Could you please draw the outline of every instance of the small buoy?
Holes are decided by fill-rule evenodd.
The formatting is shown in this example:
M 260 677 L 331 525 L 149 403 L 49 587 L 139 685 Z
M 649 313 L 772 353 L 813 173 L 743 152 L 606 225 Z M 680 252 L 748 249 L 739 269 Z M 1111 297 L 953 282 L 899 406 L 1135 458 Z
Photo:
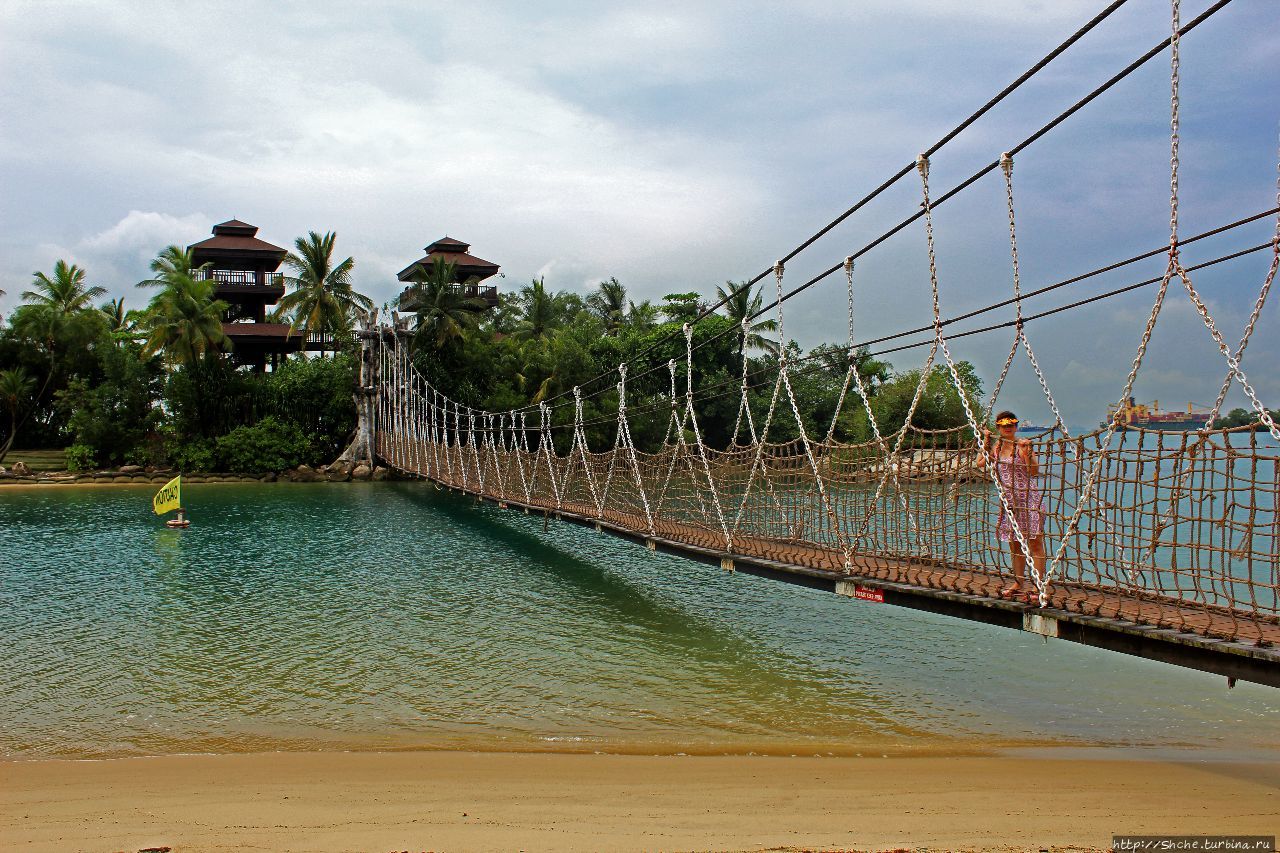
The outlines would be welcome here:
M 184 509 L 178 507 L 176 518 L 166 521 L 166 526 L 170 528 L 181 529 L 190 528 L 191 522 L 186 518 Z

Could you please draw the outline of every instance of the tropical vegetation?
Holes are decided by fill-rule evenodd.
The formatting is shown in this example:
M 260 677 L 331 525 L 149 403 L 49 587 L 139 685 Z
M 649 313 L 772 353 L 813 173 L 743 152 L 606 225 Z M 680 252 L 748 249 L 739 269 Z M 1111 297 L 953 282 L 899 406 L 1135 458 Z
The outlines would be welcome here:
M 344 448 L 354 429 L 353 377 L 357 361 L 352 327 L 375 306 L 352 286 L 353 257 L 336 260 L 336 234 L 312 231 L 296 240 L 286 260 L 288 289 L 272 316 L 302 333 L 325 332 L 336 341 L 332 359 L 293 355 L 265 374 L 239 367 L 223 327 L 227 304 L 216 298 L 216 282 L 178 245 L 160 250 L 139 286 L 150 294 L 145 306 L 131 311 L 122 297 L 94 306 L 106 294 L 81 267 L 58 260 L 50 273 L 35 272 L 20 304 L 0 326 L 0 460 L 9 447 L 63 447 L 72 465 L 88 467 L 128 463 L 200 470 L 264 471 L 333 460 Z M 775 322 L 763 318 L 761 289 L 729 282 L 716 290 L 716 309 L 697 291 L 674 291 L 656 302 L 635 301 L 615 277 L 583 292 L 555 289 L 542 277 L 499 295 L 496 307 L 466 293 L 453 266 L 438 260 L 418 274 L 399 308 L 411 314 L 411 359 L 427 381 L 463 406 L 495 412 L 526 407 L 526 425 L 537 427 L 537 403 L 549 403 L 553 426 L 566 427 L 574 418 L 573 391 L 580 388 L 587 438 L 593 447 L 611 447 L 616 436 L 617 365 L 628 363 L 627 401 L 634 440 L 642 450 L 657 449 L 667 433 L 672 403 L 684 398 L 687 380 L 684 324 L 692 322 L 693 374 L 703 438 L 713 446 L 728 446 L 736 436 L 744 359 L 753 420 L 762 426 L 772 401 L 780 358 L 786 356 L 804 429 L 811 436 L 867 441 L 872 433 L 866 410 L 851 393 L 842 396 L 851 356 L 844 345 L 826 344 L 805 353 L 792 341 L 778 341 Z M 886 433 L 901 425 L 920 377 L 917 371 L 898 372 L 863 349 L 851 359 L 871 397 L 877 423 Z M 963 425 L 965 416 L 948 374 L 934 368 L 913 420 L 927 428 Z M 770 426 L 770 440 L 787 441 L 801 433 L 784 394 Z M 960 365 L 966 391 L 976 402 L 982 385 L 969 364 Z M 569 430 L 558 429 L 556 441 L 567 446 Z

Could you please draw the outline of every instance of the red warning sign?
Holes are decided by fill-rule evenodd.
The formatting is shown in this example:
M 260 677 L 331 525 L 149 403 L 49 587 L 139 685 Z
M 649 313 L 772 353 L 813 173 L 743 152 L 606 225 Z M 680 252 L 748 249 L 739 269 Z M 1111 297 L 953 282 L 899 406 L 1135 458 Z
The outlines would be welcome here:
M 859 600 L 880 603 L 884 603 L 884 590 L 877 588 L 857 585 L 854 589 L 854 597 Z

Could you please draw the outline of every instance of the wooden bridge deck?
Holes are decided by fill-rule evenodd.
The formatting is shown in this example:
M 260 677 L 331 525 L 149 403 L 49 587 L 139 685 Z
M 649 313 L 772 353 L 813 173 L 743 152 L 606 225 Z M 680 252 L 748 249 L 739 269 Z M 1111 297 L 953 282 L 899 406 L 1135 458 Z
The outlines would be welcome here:
M 428 476 L 418 475 L 443 487 L 506 508 L 553 517 L 629 539 L 655 550 L 680 555 L 734 570 L 815 588 L 867 601 L 897 605 L 1035 633 L 1280 688 L 1280 624 L 1221 608 L 1196 606 L 1168 596 L 1113 591 L 1070 582 L 1054 583 L 1045 608 L 999 598 L 997 592 L 1010 581 L 1008 575 L 930 562 L 855 555 L 851 571 L 846 573 L 840 553 L 802 543 L 747 536 L 734 537 L 732 553 L 724 550 L 723 537 L 701 526 L 656 518 L 652 535 L 644 516 L 609 509 L 598 520 L 595 506 L 579 503 L 526 502 L 497 496 Z M 1255 636 L 1253 643 L 1226 638 Z

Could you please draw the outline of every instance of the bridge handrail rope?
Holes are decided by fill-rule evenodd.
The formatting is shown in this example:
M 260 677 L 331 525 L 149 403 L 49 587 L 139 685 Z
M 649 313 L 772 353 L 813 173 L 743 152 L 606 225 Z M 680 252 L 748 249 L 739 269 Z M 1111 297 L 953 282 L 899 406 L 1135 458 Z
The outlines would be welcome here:
M 686 322 L 683 327 L 686 344 L 686 409 L 689 421 L 693 429 L 695 439 L 715 510 L 717 519 L 724 535 L 726 551 L 732 552 L 732 535 L 726 521 L 708 459 L 707 450 L 702 438 L 702 433 L 697 418 L 694 402 L 692 348 L 692 326 Z
M 1024 315 L 1023 325 L 1102 300 L 1125 294 L 1160 282 L 1163 276 L 1157 276 L 1034 314 Z M 1267 242 L 1184 268 L 1189 272 L 1193 272 L 1264 250 L 1275 252 L 1276 243 L 1274 239 Z M 719 399 L 732 394 L 741 395 L 741 380 L 732 380 L 699 387 L 699 398 L 705 401 Z M 1023 294 L 1024 299 L 1075 283 L 1084 278 L 1150 257 L 1149 253 Z M 1182 247 L 1194 241 L 1280 212 L 1279 206 L 1192 238 L 1179 241 Z M 950 340 L 1006 329 L 1016 329 L 1016 319 L 950 334 Z M 808 364 L 803 371 L 792 371 L 792 377 L 825 369 L 818 355 L 811 354 L 794 360 L 793 364 Z M 934 344 L 931 338 L 887 349 L 869 351 L 869 356 L 881 356 Z M 1007 300 L 942 321 L 943 326 L 1014 303 Z M 931 325 L 892 335 L 857 343 L 856 348 L 903 337 L 913 333 L 933 330 Z M 631 414 L 648 414 L 668 407 L 669 403 L 657 403 L 630 410 Z M 773 367 L 762 367 L 748 373 L 748 380 L 773 372 Z M 612 417 L 584 421 L 584 428 L 613 422 Z M 384 397 L 380 396 L 377 417 L 382 418 Z M 532 431 L 521 416 L 521 431 Z M 571 425 L 552 425 L 551 429 L 568 429 Z M 430 392 L 444 399 L 443 395 L 432 387 Z M 508 414 L 521 414 L 523 410 L 515 409 Z M 1160 251 L 1168 252 L 1167 244 Z M 715 393 L 710 393 L 721 389 L 731 389 Z M 749 409 L 742 416 L 749 417 Z

